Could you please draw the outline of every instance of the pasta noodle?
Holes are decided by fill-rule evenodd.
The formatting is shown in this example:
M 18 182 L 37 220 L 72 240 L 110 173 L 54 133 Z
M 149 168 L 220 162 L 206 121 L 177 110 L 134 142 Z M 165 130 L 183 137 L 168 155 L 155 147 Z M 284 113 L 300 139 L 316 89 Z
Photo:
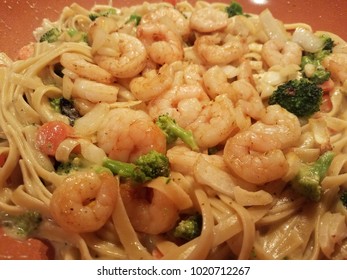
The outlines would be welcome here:
M 347 116 L 343 108 L 347 105 L 347 43 L 332 32 L 315 31 L 306 23 L 285 24 L 274 18 L 269 10 L 256 14 L 229 16 L 226 11 L 227 4 L 198 1 L 194 4 L 183 1 L 174 5 L 163 2 L 117 8 L 110 5 L 95 5 L 90 11 L 76 4 L 65 7 L 56 23 L 44 19 L 42 26 L 33 32 L 38 41 L 22 48 L 18 60 L 13 61 L 4 54 L 0 55 L 0 213 L 17 216 L 31 210 L 40 213 L 42 221 L 32 236 L 49 242 L 54 249 L 54 259 L 347 259 L 347 214 L 338 197 L 347 187 Z M 322 63 L 331 76 L 322 86 L 324 93 L 320 110 L 307 119 L 298 117 L 277 105 L 269 105 L 269 98 L 281 84 L 304 76 L 300 63 L 307 39 L 319 42 L 321 36 L 327 36 L 335 42 L 332 51 Z M 112 174 L 102 166 L 106 157 L 125 162 L 134 162 L 141 155 L 152 150 L 166 154 L 170 164 L 170 178 L 159 176 L 146 183 L 134 185 L 130 180 Z M 295 191 L 290 184 L 303 163 L 312 163 L 327 150 L 336 154 L 321 184 L 323 197 L 318 201 L 311 201 Z M 168 145 L 165 135 L 156 125 L 156 120 L 167 113 L 184 129 L 191 132 L 197 142 L 198 150 L 192 149 L 179 139 Z M 173 232 L 179 221 L 197 213 L 201 218 L 201 232 L 189 240 L 178 239 Z M 53 29 L 57 32 L 55 40 L 43 40 Z M 59 169 L 69 164 L 74 167 L 70 170 Z M 71 106 L 66 110 L 61 101 Z M 286 44 L 283 51 L 279 44 Z

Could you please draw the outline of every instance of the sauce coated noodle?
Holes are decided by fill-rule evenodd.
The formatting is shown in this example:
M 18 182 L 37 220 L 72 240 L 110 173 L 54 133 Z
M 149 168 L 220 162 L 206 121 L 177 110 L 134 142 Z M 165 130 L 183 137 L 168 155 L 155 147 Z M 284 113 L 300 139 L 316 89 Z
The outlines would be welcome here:
M 186 2 L 149 4 L 121 8 L 95 5 L 90 11 L 76 4 L 65 8 L 57 22 L 47 21 L 33 33 L 38 40 L 46 32 L 56 27 L 59 34 L 55 42 L 36 42 L 22 49 L 18 60 L 12 61 L 2 54 L 0 66 L 1 93 L 0 98 L 0 211 L 14 216 L 30 210 L 39 212 L 43 220 L 33 236 L 48 240 L 55 248 L 55 259 L 347 259 L 346 211 L 339 204 L 339 194 L 347 187 L 346 170 L 347 117 L 343 109 L 346 105 L 347 45 L 338 35 L 325 32 L 315 32 L 306 24 L 285 24 L 275 19 L 267 9 L 261 14 L 227 16 L 225 4 L 198 1 L 193 5 Z M 325 105 L 308 120 L 299 119 L 278 105 L 268 105 L 268 98 L 279 85 L 302 75 L 300 64 L 305 47 L 305 36 L 318 38 L 323 35 L 333 38 L 334 50 L 322 64 L 332 75 L 324 90 Z M 151 150 L 156 150 L 167 155 L 171 168 L 170 179 L 159 177 L 145 184 L 134 186 L 129 182 L 98 169 L 106 156 L 131 162 Z M 332 150 L 336 155 L 322 183 L 323 195 L 319 202 L 312 202 L 294 192 L 289 183 L 298 171 L 301 162 L 313 162 L 326 150 Z M 168 113 L 180 126 L 192 132 L 199 146 L 199 151 L 190 149 L 180 141 L 168 145 L 163 134 L 155 123 L 157 117 Z M 188 241 L 175 238 L 172 233 L 180 219 L 196 213 L 202 214 L 201 234 Z M 67 162 L 77 155 L 77 167 L 69 173 L 58 172 L 56 165 Z M 74 114 L 54 109 L 53 102 L 62 99 L 74 107 Z M 292 39 L 296 28 L 304 28 L 306 35 L 298 41 Z

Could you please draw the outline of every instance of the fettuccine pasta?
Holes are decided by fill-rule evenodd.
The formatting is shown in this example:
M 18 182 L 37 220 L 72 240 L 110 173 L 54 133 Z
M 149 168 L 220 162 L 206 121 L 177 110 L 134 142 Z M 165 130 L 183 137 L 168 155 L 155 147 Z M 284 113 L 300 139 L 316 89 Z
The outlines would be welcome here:
M 33 32 L 37 40 L 20 50 L 18 60 L 13 61 L 2 53 L 0 63 L 0 211 L 4 217 L 15 216 L 32 211 L 39 213 L 42 221 L 30 236 L 47 241 L 54 249 L 54 259 L 347 259 L 347 213 L 339 197 L 347 189 L 346 178 L 347 117 L 345 112 L 347 88 L 347 43 L 335 34 L 314 30 L 306 23 L 283 23 L 266 10 L 259 14 L 227 14 L 227 4 L 198 1 L 194 4 L 182 1 L 174 5 L 167 3 L 149 3 L 128 7 L 113 7 L 109 5 L 95 5 L 90 11 L 76 4 L 64 8 L 57 22 L 46 20 Z M 304 54 L 319 52 L 323 37 L 329 37 L 334 43 L 332 50 L 321 62 L 320 67 L 330 75 L 320 86 L 323 100 L 317 112 L 306 118 L 298 116 L 278 104 L 269 104 L 269 99 L 279 86 L 291 80 L 310 77 L 317 68 L 311 64 L 303 69 L 301 65 Z M 165 155 L 170 162 L 170 173 L 139 184 L 109 171 L 103 164 L 105 158 L 131 163 L 152 150 Z M 326 152 L 332 152 L 335 156 L 320 183 L 321 197 L 313 202 L 292 187 L 292 182 L 303 164 L 313 163 Z M 161 115 L 168 115 L 182 128 L 192 133 L 198 148 L 193 149 L 180 139 L 168 144 L 165 134 L 156 123 Z M 198 234 L 188 239 L 177 237 L 174 230 L 183 219 L 197 215 L 201 222 Z

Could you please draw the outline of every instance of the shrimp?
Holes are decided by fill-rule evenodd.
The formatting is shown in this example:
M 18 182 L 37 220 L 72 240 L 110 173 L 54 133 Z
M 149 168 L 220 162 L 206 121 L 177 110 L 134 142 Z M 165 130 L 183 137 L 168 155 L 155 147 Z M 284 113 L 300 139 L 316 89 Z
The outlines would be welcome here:
M 248 182 L 260 185 L 281 178 L 287 173 L 289 166 L 285 156 L 283 150 L 295 144 L 299 139 L 301 132 L 300 122 L 296 116 L 290 113 L 278 105 L 272 105 L 267 107 L 267 111 L 262 120 L 255 123 L 248 129 L 240 132 L 228 139 L 224 148 L 223 156 L 226 163 L 231 170 L 237 175 Z
M 177 207 L 172 200 L 171 200 L 163 193 L 158 190 L 157 189 L 139 186 L 135 188 L 133 186 L 125 185 L 120 185 L 120 193 L 127 213 L 131 223 L 136 231 L 149 234 L 158 234 L 166 232 L 172 229 L 175 225 L 178 219 L 178 211 Z
M 227 94 L 231 93 L 231 88 L 227 75 L 220 66 L 216 65 L 207 70 L 203 75 L 203 82 L 207 93 L 211 99 L 213 99 L 217 96 L 221 94 Z
M 176 61 L 183 59 L 183 50 L 182 41 L 180 37 L 174 32 L 162 24 L 141 24 L 137 29 L 137 37 L 143 42 L 146 47 L 149 57 L 156 63 L 162 65 L 166 63 L 169 64 Z
M 232 100 L 235 105 L 235 107 L 239 107 L 244 114 L 251 117 L 255 119 L 259 119 L 263 116 L 265 112 L 265 108 L 260 96 L 257 91 L 250 83 L 245 80 L 241 79 L 234 82 L 230 84 L 230 90 L 228 93 L 228 97 Z
M 289 64 L 294 64 L 299 65 L 301 62 L 302 52 L 302 48 L 297 43 L 289 41 L 286 42 L 278 39 L 271 39 L 266 42 L 263 46 L 261 54 L 263 58 L 267 65 L 271 67 L 277 65 L 285 66 Z
M 323 66 L 327 68 L 331 73 L 332 76 L 334 80 L 339 81 L 342 85 L 347 79 L 347 53 L 332 53 L 332 54 L 326 57 L 322 62 Z
M 192 14 L 190 18 L 190 25 L 191 29 L 195 30 L 202 33 L 209 33 L 214 32 L 220 30 L 224 28 L 228 25 L 228 16 L 226 12 L 219 10 L 216 9 L 210 6 L 209 6 L 198 9 L 195 9 Z
M 50 203 L 50 212 L 55 222 L 59 224 L 65 230 L 79 233 L 86 232 L 92 232 L 101 228 L 108 220 L 112 213 L 116 203 L 117 190 L 118 184 L 115 178 L 110 173 L 106 173 L 97 174 L 91 171 L 85 172 L 79 171 L 66 177 L 62 184 L 58 186 L 53 193 Z
M 242 56 L 245 51 L 244 44 L 236 37 L 230 37 L 226 42 L 218 33 L 213 35 L 205 35 L 200 37 L 195 41 L 194 45 L 194 49 L 204 64 L 226 65 L 238 59 Z
M 94 103 L 103 102 L 117 102 L 117 96 L 119 91 L 119 87 L 112 85 L 105 84 L 80 78 L 77 78 L 74 82 L 72 90 L 72 96 L 75 97 L 85 99 L 89 101 Z
M 166 137 L 160 129 L 144 111 L 139 111 L 128 108 L 115 108 L 107 114 L 97 133 L 97 145 L 104 150 L 109 157 L 113 159 L 125 162 L 133 162 L 140 156 L 147 153 L 152 150 L 162 153 L 166 153 Z
M 135 76 L 141 72 L 145 68 L 147 60 L 147 53 L 145 47 L 141 41 L 135 37 L 124 33 L 114 32 L 108 35 L 103 45 L 97 51 L 94 55 L 93 59 L 100 67 L 104 69 L 110 73 L 115 77 L 120 78 L 130 78 Z
M 148 105 L 148 111 L 150 116 L 154 119 L 158 118 L 160 115 L 167 114 L 174 118 L 180 126 L 185 127 L 194 121 L 198 117 L 204 106 L 204 105 L 208 103 L 210 99 L 209 98 L 201 86 L 197 84 L 181 84 L 183 85 L 174 86 L 164 93 L 156 98 L 150 101 Z
M 109 72 L 87 60 L 87 58 L 80 54 L 74 53 L 63 53 L 60 58 L 60 62 L 63 67 L 71 71 L 79 76 L 79 77 L 99 82 L 108 84 L 114 82 L 115 78 Z
M 173 8 L 169 7 L 163 6 L 148 13 L 142 16 L 140 25 L 145 24 L 152 24 L 154 23 L 163 24 L 167 27 L 172 31 L 177 33 L 182 39 L 186 39 L 189 36 L 190 32 L 189 20 L 181 13 L 177 10 Z
M 130 85 L 129 83 L 130 90 L 137 99 L 144 101 L 148 101 L 156 97 L 170 88 L 173 82 L 173 68 L 166 64 L 160 68 L 158 72 L 154 69 L 147 72 L 142 75 L 144 76 L 137 77 L 131 80 Z
M 213 102 L 203 108 L 203 109 L 195 121 L 189 125 L 188 125 L 186 129 L 191 130 L 197 143 L 199 147 L 206 148 L 213 147 L 221 143 L 227 139 L 236 127 L 235 122 L 235 118 L 234 114 L 233 105 L 230 99 L 225 95 L 219 95 Z

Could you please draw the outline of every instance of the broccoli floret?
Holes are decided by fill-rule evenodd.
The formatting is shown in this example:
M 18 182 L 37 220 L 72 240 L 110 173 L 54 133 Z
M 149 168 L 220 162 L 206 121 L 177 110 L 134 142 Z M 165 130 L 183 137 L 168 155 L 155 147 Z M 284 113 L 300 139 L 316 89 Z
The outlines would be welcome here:
M 291 80 L 279 86 L 278 87 L 269 98 L 268 105 L 278 104 L 290 112 L 294 114 L 299 117 L 309 117 L 316 112 L 320 110 L 320 106 L 322 101 L 323 90 L 316 84 L 312 82 L 305 78 L 302 78 L 298 80 Z
M 55 111 L 64 115 L 68 117 L 69 121 L 71 126 L 73 126 L 76 120 L 77 119 L 81 117 L 81 116 L 74 106 L 73 101 L 71 100 L 66 99 L 62 97 L 57 97 L 59 98 L 52 98 L 48 101 L 50 101 L 50 104 Z
M 347 190 L 343 190 L 340 195 L 340 197 L 339 197 L 341 202 L 343 206 L 347 208 Z
M 317 84 L 321 84 L 328 80 L 330 77 L 330 72 L 324 68 L 322 64 L 321 64 L 323 59 L 332 52 L 332 49 L 334 45 L 334 41 L 329 37 L 323 35 L 321 38 L 323 42 L 323 46 L 322 46 L 321 50 L 318 51 L 314 53 L 306 52 L 303 54 L 301 62 L 301 67 L 303 71 L 303 76 L 307 78 L 311 81 Z M 310 65 L 315 70 L 307 76 L 306 74 L 305 67 L 307 65 Z
M 168 177 L 170 173 L 170 167 L 168 158 L 163 154 L 153 150 L 148 153 L 139 157 L 134 163 L 127 163 L 107 158 L 103 161 L 103 166 L 107 168 L 114 174 L 124 178 L 129 178 L 135 182 L 142 183 L 149 181 L 153 179 L 161 176 Z
M 322 50 L 324 51 L 328 51 L 328 53 L 332 53 L 333 48 L 335 45 L 335 43 L 332 38 L 326 35 L 322 35 L 321 38 L 323 41 L 323 45 Z
M 132 14 L 126 22 L 127 23 L 132 22 L 132 20 L 135 24 L 135 26 L 138 26 L 140 23 L 142 17 L 138 15 L 134 14 Z
M 29 211 L 17 216 L 13 215 L 9 215 L 2 212 L 0 214 L 0 219 L 1 225 L 6 227 L 12 232 L 17 235 L 21 237 L 25 237 L 28 236 L 36 230 L 39 226 L 42 220 L 41 214 L 35 211 Z
M 242 6 L 237 2 L 236 1 L 232 1 L 229 6 L 226 7 L 226 11 L 228 15 L 229 18 L 238 15 L 244 15 Z
M 42 42 L 47 41 L 48 43 L 52 43 L 57 41 L 62 32 L 57 28 L 54 27 L 46 32 L 41 36 L 39 41 Z
M 185 219 L 182 219 L 174 229 L 173 233 L 174 237 L 183 239 L 188 241 L 193 239 L 197 237 L 201 234 L 202 224 L 202 218 L 201 214 L 195 214 Z
M 193 150 L 198 152 L 199 148 L 193 136 L 192 132 L 184 129 L 177 124 L 175 120 L 168 115 L 162 115 L 160 116 L 159 116 L 156 122 L 159 128 L 163 131 L 166 136 L 167 141 L 168 145 L 173 143 L 179 138 Z
M 308 164 L 304 164 L 300 167 L 299 171 L 292 181 L 291 180 L 291 185 L 295 191 L 313 201 L 319 201 L 321 197 L 322 191 L 320 184 L 327 172 L 329 168 L 334 157 L 334 152 L 328 151 L 319 157 L 314 163 Z

